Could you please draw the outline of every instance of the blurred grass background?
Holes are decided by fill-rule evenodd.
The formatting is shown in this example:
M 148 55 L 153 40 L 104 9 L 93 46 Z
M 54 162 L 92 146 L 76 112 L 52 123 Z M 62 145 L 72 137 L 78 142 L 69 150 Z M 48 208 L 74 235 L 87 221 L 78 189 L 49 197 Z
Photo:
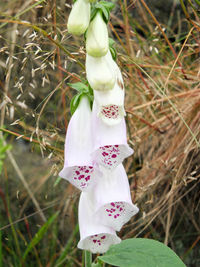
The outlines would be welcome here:
M 9 266 L 82 266 L 82 252 L 76 248 L 79 237 L 77 221 L 77 208 L 79 192 L 67 182 L 58 178 L 58 173 L 63 164 L 63 150 L 66 128 L 70 118 L 69 105 L 74 93 L 66 83 L 79 81 L 81 77 L 85 77 L 84 66 L 85 56 L 84 39 L 73 37 L 67 33 L 66 24 L 71 7 L 72 1 L 42 0 L 1 0 L 0 5 L 0 101 L 1 119 L 0 166 L 0 267 Z M 116 42 L 115 47 L 118 53 L 117 62 L 122 71 L 126 88 L 126 97 L 125 106 L 127 113 L 126 117 L 129 143 L 136 152 L 124 162 L 128 175 L 133 199 L 141 211 L 118 234 L 122 239 L 134 237 L 147 237 L 161 241 L 170 246 L 183 260 L 188 267 L 200 267 L 200 252 L 199 248 L 200 236 L 200 187 L 199 183 L 200 169 L 200 71 L 199 67 L 200 37 L 199 0 L 180 1 L 116 0 L 116 6 L 111 15 L 110 25 L 110 35 Z

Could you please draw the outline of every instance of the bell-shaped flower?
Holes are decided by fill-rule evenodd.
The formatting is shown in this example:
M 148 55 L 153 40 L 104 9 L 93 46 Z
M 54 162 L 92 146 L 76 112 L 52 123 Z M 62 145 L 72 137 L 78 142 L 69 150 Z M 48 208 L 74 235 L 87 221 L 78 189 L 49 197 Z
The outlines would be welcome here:
M 64 167 L 59 174 L 59 176 L 69 181 L 75 186 L 81 190 L 87 190 L 92 184 L 100 175 L 98 168 L 92 162 L 90 154 L 93 148 L 91 132 L 91 122 L 92 114 L 89 102 L 87 96 L 82 96 L 78 107 L 72 116 L 69 123 L 67 131 L 65 143 L 64 160 Z
M 89 25 L 90 19 L 90 3 L 86 0 L 77 0 L 74 4 L 71 11 L 69 15 L 67 26 L 68 30 L 68 32 L 75 35 L 79 35 L 84 34 L 87 29 Z
M 133 154 L 133 149 L 131 149 L 127 143 L 126 128 L 125 119 L 123 118 L 120 123 L 116 125 L 110 126 L 104 123 L 97 115 L 97 106 L 95 101 L 93 102 L 92 119 L 92 129 L 93 135 L 94 149 L 92 153 L 93 160 L 97 163 L 108 169 L 112 170 L 118 165 L 127 157 Z
M 104 225 L 102 225 L 101 220 L 97 221 L 96 220 L 95 221 L 93 200 L 90 199 L 88 192 L 82 192 L 80 197 L 79 206 L 79 224 L 80 236 L 80 240 L 78 244 L 78 248 L 85 250 L 87 250 L 93 253 L 104 253 L 108 250 L 111 245 L 120 243 L 121 239 L 118 237 L 113 229 Z M 103 194 L 101 197 L 103 198 Z
M 121 164 L 112 171 L 103 170 L 103 175 L 97 184 L 89 191 L 87 193 L 93 203 L 95 212 L 95 220 L 100 222 L 105 225 L 111 227 L 116 231 L 120 231 L 121 227 L 131 219 L 131 217 L 135 215 L 139 210 L 137 206 L 132 203 L 129 184 L 127 175 L 125 170 L 122 164 Z
M 106 23 L 104 21 L 100 12 L 97 12 L 97 13 L 94 19 L 90 22 L 86 35 L 86 51 L 90 56 L 97 57 L 101 57 L 106 55 L 108 51 L 109 47 L 108 32 Z
M 125 115 L 124 104 L 124 97 L 125 93 L 123 80 L 121 72 L 119 68 L 115 62 L 114 62 L 116 73 L 116 81 L 113 89 L 108 91 L 94 91 L 94 98 L 97 104 L 97 111 L 98 115 L 103 121 L 105 123 L 109 125 L 115 125 L 119 123 Z
M 108 52 L 105 56 L 101 57 L 93 57 L 88 54 L 86 54 L 86 73 L 87 79 L 92 89 L 101 91 L 105 91 L 113 89 L 116 79 L 116 74 L 114 62 L 110 53 L 110 51 L 108 51 Z

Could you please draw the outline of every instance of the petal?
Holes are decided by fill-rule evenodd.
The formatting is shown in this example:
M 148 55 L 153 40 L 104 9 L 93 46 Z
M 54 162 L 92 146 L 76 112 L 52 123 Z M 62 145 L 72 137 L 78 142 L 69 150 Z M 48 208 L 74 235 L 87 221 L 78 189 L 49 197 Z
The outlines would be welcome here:
M 120 231 L 121 227 L 131 219 L 131 217 L 135 215 L 139 210 L 137 206 L 133 205 L 131 198 L 130 189 L 127 176 L 124 168 L 121 163 L 116 169 L 112 171 L 106 171 L 105 169 L 102 177 L 92 190 L 88 192 L 90 199 L 92 199 L 95 211 L 95 217 L 97 221 L 101 221 L 101 223 L 112 228 L 117 231 Z
M 84 34 L 88 27 L 90 20 L 90 4 L 88 1 L 84 0 L 77 0 L 74 4 L 71 11 L 69 15 L 67 26 L 68 30 L 68 32 L 75 35 L 79 35 Z
M 88 54 L 86 54 L 86 73 L 87 79 L 92 89 L 96 90 L 105 91 L 110 90 L 114 87 L 116 79 L 116 72 L 114 66 L 114 62 L 110 53 L 110 51 L 108 51 L 108 52 L 105 56 L 99 57 L 93 57 Z
M 81 193 L 79 204 L 79 225 L 80 235 L 81 239 L 78 244 L 78 248 L 91 251 L 93 253 L 105 253 L 109 248 L 112 244 L 117 244 L 121 241 L 119 237 L 118 237 L 113 229 L 109 227 L 107 227 L 101 224 L 101 220 L 98 222 L 95 221 L 93 205 L 93 203 L 89 197 L 88 193 Z
M 64 167 L 59 174 L 59 176 L 67 180 L 81 191 L 87 191 L 97 180 L 100 176 L 102 176 L 101 172 L 98 169 L 98 167 L 96 167 L 91 164 L 92 165 L 77 165 L 70 167 Z
M 106 23 L 104 21 L 100 12 L 97 12 L 96 16 L 95 17 L 91 22 L 88 28 L 86 35 L 86 50 L 89 55 L 95 57 L 100 57 L 105 56 L 108 51 L 109 45 L 108 36 L 108 32 Z
M 93 146 L 91 132 L 91 121 L 92 115 L 89 102 L 87 97 L 82 97 L 80 103 L 78 107 L 72 116 L 69 123 L 66 136 L 65 144 L 64 163 L 64 167 L 59 174 L 62 178 L 66 179 L 70 182 L 75 186 L 81 190 L 87 190 L 88 186 L 91 186 L 95 179 L 94 177 L 97 177 L 101 175 L 99 171 L 97 166 L 93 164 L 90 154 L 93 150 Z
M 126 131 L 126 127 L 124 117 L 119 124 L 111 126 L 106 125 L 101 119 L 97 117 L 97 106 L 94 100 L 93 106 L 92 117 L 93 124 L 92 124 L 94 144 L 94 149 L 92 153 L 93 161 L 103 166 L 108 169 L 112 170 L 118 165 L 127 157 L 133 154 L 133 150 L 128 146 L 127 142 Z

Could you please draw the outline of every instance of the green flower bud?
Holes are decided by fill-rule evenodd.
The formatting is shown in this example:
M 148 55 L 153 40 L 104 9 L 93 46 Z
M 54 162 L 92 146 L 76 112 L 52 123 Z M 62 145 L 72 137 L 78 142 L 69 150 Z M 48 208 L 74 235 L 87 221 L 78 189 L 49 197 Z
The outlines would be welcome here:
M 87 31 L 86 36 L 86 50 L 89 55 L 95 57 L 100 57 L 105 56 L 108 51 L 109 45 L 108 33 L 107 26 L 102 17 L 100 13 L 98 12 L 95 17 L 90 24 Z
M 112 57 L 109 50 L 108 52 L 105 56 L 101 57 L 93 57 L 88 54 L 86 54 L 86 73 L 87 79 L 92 89 L 101 91 L 105 91 L 113 89 L 114 85 L 115 85 L 116 77 L 115 63 L 112 58 Z
M 86 0 L 77 0 L 74 4 L 70 13 L 67 24 L 68 32 L 75 35 L 79 35 L 84 34 L 88 27 L 90 20 L 90 3 Z

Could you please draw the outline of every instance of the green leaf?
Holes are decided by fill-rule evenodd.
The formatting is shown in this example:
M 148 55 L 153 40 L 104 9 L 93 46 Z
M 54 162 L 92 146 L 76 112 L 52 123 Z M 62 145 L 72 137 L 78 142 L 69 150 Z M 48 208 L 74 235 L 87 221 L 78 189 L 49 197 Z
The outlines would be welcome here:
M 114 8 L 115 4 L 111 3 L 112 2 L 101 1 L 99 2 L 98 2 L 92 7 L 91 14 L 91 21 L 93 20 L 97 13 L 97 12 L 101 12 L 101 14 L 106 24 L 107 23 L 108 23 L 110 16 L 110 11 Z
M 3 166 L 3 161 L 0 160 L 0 174 L 1 174 Z
M 70 107 L 71 115 L 73 115 L 77 108 L 80 102 L 80 98 L 82 94 L 83 93 L 78 93 L 80 94 L 75 95 L 72 99 L 70 103 Z
M 186 267 L 184 263 L 180 259 L 170 248 L 166 246 L 162 243 L 151 239 L 139 238 L 134 238 L 132 239 L 128 239 L 123 241 L 119 244 L 111 246 L 111 247 L 103 256 L 99 256 L 98 259 L 106 263 L 111 264 L 115 266 L 126 267 Z
M 200 7 L 200 1 L 199 0 L 195 0 L 195 1 Z
M 54 215 L 49 218 L 47 222 L 43 225 L 35 235 L 29 244 L 23 256 L 23 260 L 25 260 L 27 255 L 43 237 L 47 231 L 48 229 L 57 217 L 59 213 L 59 211 L 54 214 Z
M 102 262 L 98 260 L 98 262 L 96 263 L 94 262 L 92 263 L 92 267 L 103 267 L 103 266 Z
M 79 92 L 88 92 L 88 88 L 85 84 L 81 82 L 76 82 L 78 83 L 68 83 L 68 85 Z
M 66 258 L 69 252 L 72 247 L 74 240 L 74 239 L 76 236 L 79 230 L 79 225 L 77 224 L 72 233 L 69 239 L 68 240 L 66 245 L 56 262 L 55 264 L 57 267 L 59 266 L 63 266 L 63 262 Z
M 7 145 L 0 147 L 0 155 L 3 154 L 5 154 L 6 151 L 11 149 L 12 147 L 12 146 L 8 144 L 9 145 Z
M 58 177 L 55 182 L 54 181 L 53 187 L 56 187 L 60 182 L 62 178 L 60 177 Z
M 100 1 L 99 4 L 103 5 L 105 7 L 110 11 L 115 7 L 115 4 L 111 2 L 104 1 Z

